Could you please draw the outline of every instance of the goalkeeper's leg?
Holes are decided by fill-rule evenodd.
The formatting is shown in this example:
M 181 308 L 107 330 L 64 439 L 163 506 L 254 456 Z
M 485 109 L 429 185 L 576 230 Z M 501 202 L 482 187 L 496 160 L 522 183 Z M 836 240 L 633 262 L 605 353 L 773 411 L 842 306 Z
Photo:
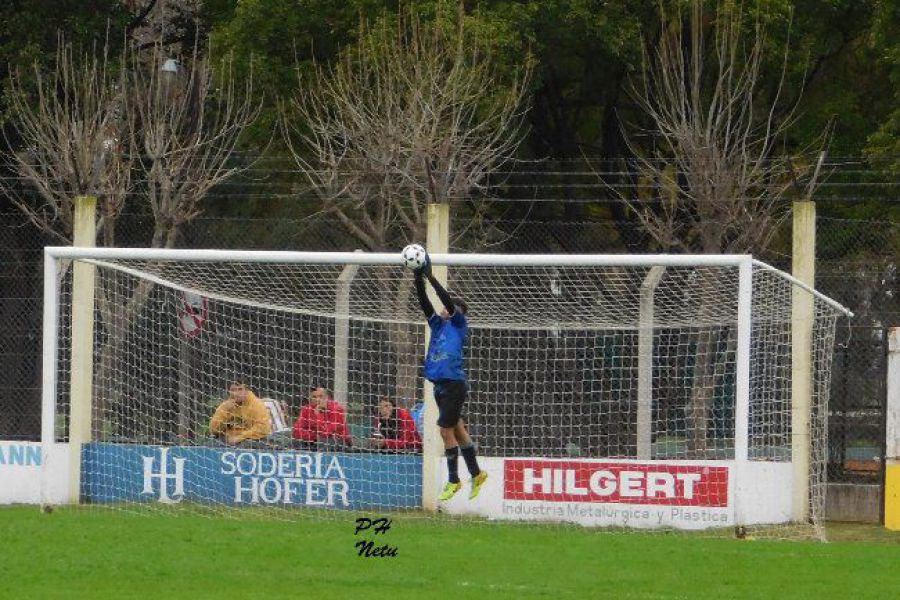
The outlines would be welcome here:
M 459 447 L 455 438 L 455 430 L 451 427 L 440 427 L 440 433 L 444 443 L 448 470 L 448 481 L 439 497 L 439 501 L 449 501 L 461 488 L 461 483 L 458 476 L 458 470 L 457 466 L 459 453 Z
M 470 499 L 477 496 L 488 475 L 479 468 L 476 456 L 476 450 L 461 415 L 466 396 L 466 387 L 464 382 L 452 381 L 436 387 L 435 397 L 439 410 L 438 424 L 444 444 L 448 467 L 449 480 L 439 498 L 442 501 L 450 500 L 461 487 L 458 475 L 457 464 L 458 455 L 462 454 L 469 472 L 472 477 L 472 488 L 470 494 Z
M 470 499 L 474 499 L 479 493 L 482 486 L 487 478 L 487 473 L 481 470 L 478 464 L 476 454 L 476 448 L 466 428 L 464 420 L 461 417 L 454 428 L 454 434 L 459 446 L 460 451 L 465 461 L 468 470 L 472 478 L 472 488 L 470 492 Z

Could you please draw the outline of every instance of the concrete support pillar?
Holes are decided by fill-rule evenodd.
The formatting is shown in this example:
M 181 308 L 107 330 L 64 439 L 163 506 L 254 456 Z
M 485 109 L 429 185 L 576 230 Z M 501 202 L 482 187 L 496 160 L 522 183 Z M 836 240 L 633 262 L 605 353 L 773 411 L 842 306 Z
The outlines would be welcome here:
M 810 420 L 813 390 L 813 352 L 814 298 L 811 293 L 797 286 L 793 286 L 792 295 L 792 445 L 793 487 L 792 516 L 795 522 L 807 522 L 810 510 L 809 484 L 810 474 Z M 811 288 L 815 288 L 815 251 L 816 207 L 813 201 L 798 201 L 793 204 L 792 275 Z
M 900 327 L 895 327 L 890 329 L 888 336 L 887 391 L 886 422 L 885 509 L 884 513 L 885 525 L 888 529 L 900 531 Z
M 81 447 L 92 440 L 92 395 L 93 371 L 94 303 L 95 266 L 83 261 L 74 261 L 73 268 L 71 325 L 71 362 L 69 435 L 70 477 L 69 499 L 72 503 L 80 502 L 81 476 Z M 96 196 L 77 196 L 74 203 L 73 245 L 77 247 L 94 247 L 96 243 Z
M 443 455 L 443 444 L 436 426 L 438 412 L 433 393 L 433 386 L 426 380 L 424 388 L 423 443 L 423 509 L 427 511 L 437 511 L 439 483 L 438 477 L 440 460 Z M 440 254 L 449 252 L 449 228 L 450 220 L 448 203 L 433 203 L 428 205 L 426 248 L 430 254 Z M 432 269 L 434 277 L 443 285 L 447 286 L 448 276 L 448 267 L 435 265 Z M 440 301 L 429 288 L 433 306 L 440 306 Z M 425 326 L 425 344 L 426 350 L 430 339 L 430 329 Z

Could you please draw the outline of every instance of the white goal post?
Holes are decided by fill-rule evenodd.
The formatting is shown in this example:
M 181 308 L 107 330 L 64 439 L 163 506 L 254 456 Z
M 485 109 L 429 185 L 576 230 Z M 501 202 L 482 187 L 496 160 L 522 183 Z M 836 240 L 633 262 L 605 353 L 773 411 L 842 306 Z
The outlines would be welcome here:
M 449 285 L 470 304 L 469 372 L 470 396 L 465 413 L 490 480 L 478 501 L 453 500 L 442 511 L 490 518 L 578 522 L 586 525 L 689 529 L 742 526 L 789 535 L 822 536 L 826 419 L 831 357 L 836 319 L 851 312 L 787 274 L 746 255 L 535 255 L 433 254 L 432 264 L 449 268 Z M 299 506 L 406 510 L 423 514 L 446 472 L 433 423 L 423 423 L 424 452 L 379 453 L 365 444 L 376 401 L 387 396 L 405 410 L 423 396 L 420 364 L 427 331 L 398 254 L 50 247 L 45 249 L 42 418 L 44 489 L 51 478 L 66 477 L 70 484 L 66 503 L 83 504 L 277 507 L 283 517 Z M 256 395 L 287 403 L 295 420 L 310 387 L 331 388 L 348 417 L 347 447 L 302 446 L 292 439 L 269 439 L 234 447 L 213 442 L 206 423 L 234 379 L 244 382 Z M 198 334 L 186 339 L 172 307 L 186 293 L 210 302 Z M 88 292 L 72 289 L 71 264 L 90 265 L 95 273 Z M 90 377 L 72 377 L 86 359 L 92 368 Z M 793 364 L 804 354 L 809 360 L 805 370 Z M 791 386 L 795 377 L 806 377 L 809 385 Z M 792 398 L 798 388 L 809 398 Z

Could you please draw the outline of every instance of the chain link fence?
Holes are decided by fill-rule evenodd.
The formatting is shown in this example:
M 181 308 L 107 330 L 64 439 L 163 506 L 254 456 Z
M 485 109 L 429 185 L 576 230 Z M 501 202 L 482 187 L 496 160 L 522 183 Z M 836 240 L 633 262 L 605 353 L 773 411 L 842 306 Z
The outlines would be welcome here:
M 3 374 L 3 384 L 0 390 L 0 439 L 38 439 L 40 431 L 40 394 L 41 372 L 40 364 L 42 303 L 42 248 L 47 240 L 30 225 L 22 224 L 22 215 L 6 213 L 0 218 L 0 265 L 0 337 L 0 370 Z
M 837 332 L 829 423 L 829 480 L 878 482 L 884 430 L 886 328 L 900 325 L 900 222 L 896 219 L 900 187 L 896 176 L 851 159 L 832 165 L 829 180 L 820 190 L 817 230 L 817 288 L 852 309 L 857 316 Z M 503 199 L 494 201 L 489 217 L 473 218 L 470 202 L 454 203 L 452 250 L 515 253 L 593 253 L 656 252 L 657 248 L 594 173 L 572 165 L 498 176 L 497 189 Z M 53 242 L 11 207 L 0 213 L 0 319 L 0 369 L 6 375 L 0 393 L 0 439 L 38 440 L 40 433 L 42 247 Z M 298 196 L 278 177 L 282 170 L 263 164 L 240 181 L 219 188 L 205 200 L 205 213 L 183 228 L 178 247 L 347 251 L 363 246 L 336 218 L 308 213 L 315 202 L 309 195 Z M 127 211 L 117 222 L 117 246 L 148 246 L 153 224 L 151 215 Z M 756 255 L 780 268 L 790 270 L 790 219 Z M 260 172 L 265 171 L 270 176 L 261 184 Z M 395 241 L 398 248 L 411 239 Z

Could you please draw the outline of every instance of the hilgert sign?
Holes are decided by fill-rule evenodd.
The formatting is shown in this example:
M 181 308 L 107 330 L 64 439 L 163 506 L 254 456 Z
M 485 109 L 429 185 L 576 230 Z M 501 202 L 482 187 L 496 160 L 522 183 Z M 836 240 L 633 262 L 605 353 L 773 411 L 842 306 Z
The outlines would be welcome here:
M 653 463 L 625 463 L 525 460 L 505 460 L 504 465 L 504 500 L 530 500 L 556 502 L 576 502 L 704 507 L 726 507 L 728 503 L 728 468 L 702 465 L 676 465 Z
M 470 514 L 495 519 L 573 522 L 584 526 L 698 529 L 733 526 L 735 522 L 735 496 L 738 489 L 734 463 L 730 461 L 645 461 L 622 459 L 564 459 L 483 457 L 478 460 L 491 475 L 475 501 L 453 499 L 442 507 L 447 513 Z
M 165 447 L 95 443 L 86 445 L 83 452 L 83 474 L 82 501 L 95 503 L 128 501 L 170 503 L 189 502 L 240 505 L 318 506 L 352 509 L 417 507 L 421 505 L 421 456 L 395 455 L 336 454 L 198 447 Z

